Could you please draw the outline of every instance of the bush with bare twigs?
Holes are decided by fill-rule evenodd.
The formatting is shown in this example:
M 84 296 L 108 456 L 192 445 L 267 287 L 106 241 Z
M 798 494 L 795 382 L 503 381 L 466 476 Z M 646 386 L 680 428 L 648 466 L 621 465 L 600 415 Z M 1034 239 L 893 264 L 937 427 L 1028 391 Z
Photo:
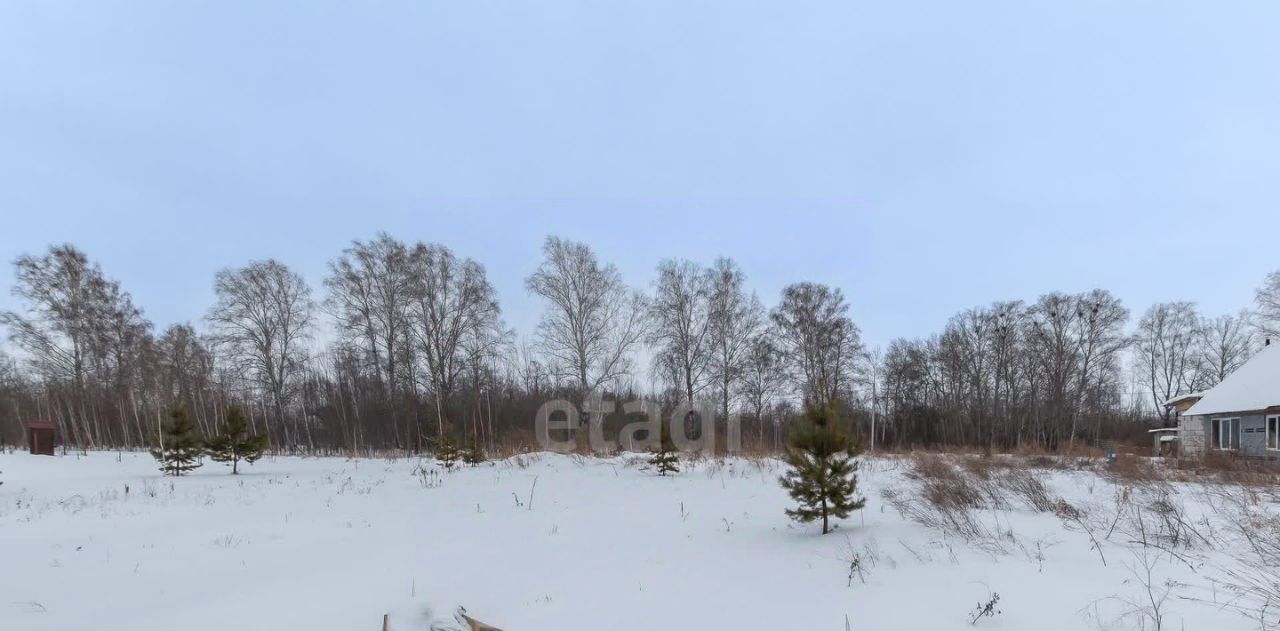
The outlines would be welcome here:
M 1247 484 L 1223 485 L 1205 486 L 1203 497 L 1223 527 L 1217 529 L 1217 548 L 1230 551 L 1229 560 L 1215 563 L 1208 569 L 1216 589 L 1192 599 L 1223 609 L 1231 610 L 1258 621 L 1260 629 L 1280 628 L 1280 516 L 1267 506 L 1276 500 L 1274 489 L 1262 489 Z
M 903 475 L 917 484 L 910 488 L 881 490 L 882 497 L 906 519 L 960 538 L 978 547 L 993 553 L 1005 553 L 1009 551 L 1010 533 L 1002 532 L 998 526 L 985 523 L 976 512 L 980 509 L 1004 509 L 1006 505 L 1002 497 L 1003 493 L 993 479 L 982 480 L 958 466 L 947 456 L 936 454 L 916 454 L 912 456 L 910 469 Z
M 1032 509 L 1039 512 L 1054 512 L 1056 503 L 1062 501 L 1058 498 L 1053 497 L 1048 488 L 1038 475 L 1027 469 L 1009 469 L 995 479 L 998 486 L 1010 492 L 1022 500 Z
M 1175 486 L 1167 483 L 1131 486 L 1124 495 L 1129 501 L 1117 501 L 1117 514 L 1112 531 L 1126 535 L 1130 543 L 1165 550 L 1174 554 L 1197 547 L 1211 547 L 1213 543 L 1210 538 L 1212 529 L 1205 519 L 1196 519 L 1189 515 Z
M 1127 628 L 1149 629 L 1159 631 L 1169 626 L 1169 601 L 1178 590 L 1185 586 L 1168 578 L 1161 580 L 1155 575 L 1162 557 L 1145 548 L 1133 550 L 1134 562 L 1125 565 L 1132 577 L 1132 583 L 1138 586 L 1138 593 L 1112 596 L 1093 602 L 1083 613 L 1100 628 L 1107 629 L 1123 626 Z M 1110 612 L 1104 611 L 1103 604 L 1117 605 L 1118 609 L 1108 607 Z

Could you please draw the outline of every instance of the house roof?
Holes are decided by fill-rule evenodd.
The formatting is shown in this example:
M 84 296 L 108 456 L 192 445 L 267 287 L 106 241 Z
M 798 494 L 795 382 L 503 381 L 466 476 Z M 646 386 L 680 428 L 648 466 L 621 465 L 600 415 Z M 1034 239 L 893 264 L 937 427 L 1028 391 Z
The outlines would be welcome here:
M 1280 343 L 1266 346 L 1242 366 L 1216 386 L 1205 393 L 1203 398 L 1183 413 L 1184 416 L 1207 415 L 1261 410 L 1280 405 Z
M 1173 406 L 1181 402 L 1193 399 L 1199 399 L 1203 397 L 1205 393 L 1203 392 L 1195 392 L 1193 393 L 1188 393 L 1176 396 L 1165 401 L 1162 405 L 1165 407 Z

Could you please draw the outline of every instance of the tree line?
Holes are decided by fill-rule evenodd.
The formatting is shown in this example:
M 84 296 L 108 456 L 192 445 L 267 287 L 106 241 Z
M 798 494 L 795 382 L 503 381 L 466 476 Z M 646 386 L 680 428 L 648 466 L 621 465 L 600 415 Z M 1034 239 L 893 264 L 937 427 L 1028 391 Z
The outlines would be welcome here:
M 181 408 L 202 435 L 213 436 L 230 409 L 243 409 L 251 434 L 265 436 L 280 451 L 432 450 L 443 442 L 481 445 L 490 452 L 530 443 L 537 408 L 549 399 L 648 398 L 670 410 L 682 401 L 711 401 L 722 416 L 741 415 L 746 441 L 774 447 L 785 444 L 788 421 L 804 406 L 838 406 L 849 421 L 883 445 L 969 444 L 1001 448 L 1031 443 L 1052 449 L 1076 440 L 1094 440 L 1157 415 L 1163 398 L 1215 384 L 1257 349 L 1257 337 L 1280 331 L 1280 272 L 1269 275 L 1252 313 L 1205 319 L 1188 303 L 1155 304 L 1128 332 L 1129 311 L 1104 290 L 1077 295 L 1050 293 L 1029 304 L 1011 302 L 962 311 L 931 339 L 893 341 L 884 352 L 867 351 L 840 289 L 807 281 L 788 285 L 770 308 L 748 287 L 746 273 L 731 259 L 661 261 L 650 288 L 632 287 L 588 245 L 552 236 L 544 240 L 541 263 L 525 280 L 526 289 L 544 304 L 536 329 L 521 337 L 507 325 L 484 266 L 439 244 L 407 243 L 384 234 L 352 244 L 332 260 L 319 291 L 278 260 L 265 260 L 218 272 L 214 279 L 215 301 L 199 321 L 156 329 L 125 289 L 71 244 L 14 260 L 16 310 L 0 313 L 13 352 L 0 354 L 0 441 L 21 442 L 23 419 L 53 420 L 65 444 L 83 449 L 155 446 L 165 419 Z
M 1163 403 L 1179 395 L 1207 390 L 1223 380 L 1280 331 L 1280 272 L 1273 272 L 1256 294 L 1256 310 L 1208 318 L 1199 313 L 1192 302 L 1178 301 L 1151 305 L 1129 330 L 1130 312 L 1119 299 L 1103 289 L 1077 294 L 1049 293 L 1030 303 L 1009 301 L 963 311 L 949 320 L 941 334 L 925 339 L 892 341 L 878 363 L 884 379 L 875 405 L 885 418 L 876 435 L 884 445 L 959 444 L 995 448 L 1035 445 L 1054 450 L 1066 444 L 1092 444 L 1172 422 L 1170 410 Z

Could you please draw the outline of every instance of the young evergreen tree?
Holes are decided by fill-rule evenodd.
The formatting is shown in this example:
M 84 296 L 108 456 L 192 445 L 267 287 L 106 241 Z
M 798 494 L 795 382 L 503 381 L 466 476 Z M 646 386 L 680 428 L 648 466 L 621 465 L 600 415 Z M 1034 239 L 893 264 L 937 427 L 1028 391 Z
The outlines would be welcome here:
M 446 470 L 452 470 L 457 464 L 462 455 L 461 450 L 456 447 L 450 437 L 447 427 L 445 431 L 439 437 L 437 443 L 435 455 L 437 460 L 444 466 Z
M 679 456 L 672 439 L 668 423 L 660 423 L 660 436 L 659 445 L 652 450 L 652 454 L 649 460 L 649 464 L 655 467 L 660 476 L 665 476 L 669 473 L 679 472 Z
M 238 463 L 242 461 L 251 464 L 260 459 L 267 445 L 267 435 L 261 434 L 252 436 L 248 434 L 248 421 L 239 407 L 231 406 L 227 411 L 226 417 L 222 433 L 206 442 L 207 451 L 213 461 L 232 464 L 232 475 L 238 474 Z
M 178 407 L 171 411 L 169 421 L 163 424 L 159 447 L 151 450 L 151 454 L 161 465 L 159 469 L 167 475 L 180 476 L 201 466 L 199 459 L 203 451 L 202 441 L 194 425 L 188 418 L 184 408 Z
M 791 469 L 779 480 L 799 506 L 786 510 L 787 516 L 804 523 L 822 519 L 822 534 L 830 532 L 829 517 L 844 518 L 865 505 L 865 499 L 856 496 L 858 463 L 854 458 L 861 450 L 858 442 L 839 429 L 834 404 L 827 407 L 809 407 L 806 411 L 806 421 L 792 428 L 790 445 L 785 460 Z
M 463 461 L 468 464 L 475 465 L 485 461 L 485 455 L 477 433 L 473 431 L 470 436 L 470 440 L 467 449 L 462 455 Z

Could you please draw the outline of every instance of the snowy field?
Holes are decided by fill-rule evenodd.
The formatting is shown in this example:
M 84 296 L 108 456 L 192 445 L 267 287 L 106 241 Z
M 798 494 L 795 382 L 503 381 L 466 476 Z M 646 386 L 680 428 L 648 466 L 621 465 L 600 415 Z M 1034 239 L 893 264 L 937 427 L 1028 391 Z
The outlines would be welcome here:
M 885 487 L 902 494 L 915 487 L 906 458 L 866 462 L 860 481 L 868 506 L 823 537 L 815 524 L 795 525 L 782 513 L 790 501 L 776 482 L 781 465 L 773 461 L 703 460 L 670 479 L 653 476 L 638 458 L 593 459 L 535 454 L 442 474 L 431 461 L 324 458 L 266 458 L 235 478 L 211 463 L 185 479 L 162 478 L 147 454 L 93 453 L 87 456 L 0 455 L 0 630 L 153 630 L 303 629 L 311 631 L 377 630 L 388 612 L 395 630 L 458 628 L 453 614 L 461 604 L 476 618 L 509 631 L 613 629 L 1019 629 L 1156 628 L 1140 609 L 1155 594 L 1170 592 L 1160 607 L 1164 629 L 1258 629 L 1260 623 L 1226 605 L 1228 590 L 1217 582 L 1231 566 L 1225 539 L 1189 540 L 1171 552 L 1141 545 L 1123 519 L 1108 538 L 1104 523 L 1095 533 L 1009 495 L 1006 505 L 973 514 L 996 538 L 972 540 L 906 519 L 880 495 Z M 1078 507 L 1115 505 L 1121 489 L 1092 471 L 1045 471 L 1049 492 Z M 1196 533 L 1217 530 L 1208 485 L 1178 483 L 1173 494 Z M 976 606 L 997 592 L 999 613 L 970 623 Z

